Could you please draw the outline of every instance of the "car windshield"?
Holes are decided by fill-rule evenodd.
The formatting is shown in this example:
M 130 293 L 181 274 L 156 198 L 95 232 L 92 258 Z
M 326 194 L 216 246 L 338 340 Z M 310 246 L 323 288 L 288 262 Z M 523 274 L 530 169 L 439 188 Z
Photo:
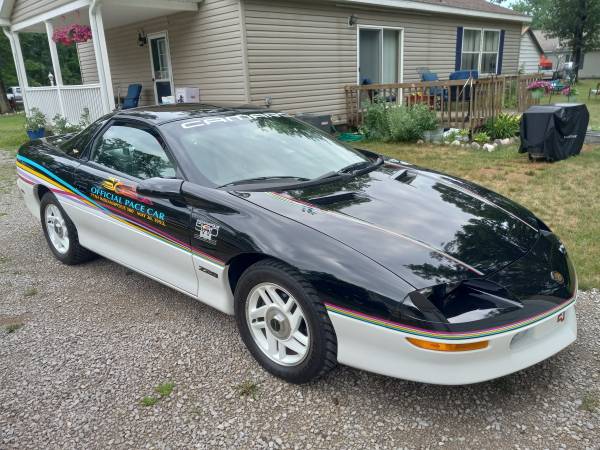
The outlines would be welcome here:
M 283 113 L 258 113 L 217 116 L 169 123 L 164 126 L 163 130 L 173 145 L 177 145 L 197 171 L 207 180 L 217 186 L 255 182 L 276 183 L 312 180 L 357 164 L 368 162 L 368 159 L 358 152 L 339 143 L 318 130 Z

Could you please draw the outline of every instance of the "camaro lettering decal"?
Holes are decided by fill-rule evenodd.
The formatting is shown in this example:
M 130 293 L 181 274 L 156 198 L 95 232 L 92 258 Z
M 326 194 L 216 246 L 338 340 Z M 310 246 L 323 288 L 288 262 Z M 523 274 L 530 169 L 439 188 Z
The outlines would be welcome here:
M 17 170 L 19 178 L 30 185 L 43 185 L 47 187 L 56 195 L 85 207 L 98 211 L 152 238 L 182 250 L 189 252 L 202 259 L 221 267 L 225 266 L 225 262 L 218 258 L 192 246 L 188 242 L 184 242 L 168 234 L 161 228 L 157 228 L 141 220 L 137 217 L 131 216 L 120 209 L 114 207 L 108 203 L 100 202 L 81 192 L 74 187 L 34 161 L 17 154 Z
M 270 113 L 239 114 L 231 116 L 219 116 L 193 120 L 182 123 L 181 127 L 185 129 L 200 127 L 221 123 L 229 123 L 262 118 L 287 117 L 288 115 L 284 113 L 277 113 L 274 112 Z
M 481 338 L 495 335 L 523 328 L 532 325 L 560 312 L 557 318 L 560 322 L 561 315 L 564 321 L 565 310 L 576 302 L 576 294 L 569 299 L 546 312 L 526 319 L 501 326 L 482 330 L 459 332 L 445 332 L 433 331 L 419 328 L 386 320 L 355 311 L 334 304 L 324 303 L 328 312 L 340 315 L 393 330 L 423 337 L 433 338 L 447 340 L 459 340 Z

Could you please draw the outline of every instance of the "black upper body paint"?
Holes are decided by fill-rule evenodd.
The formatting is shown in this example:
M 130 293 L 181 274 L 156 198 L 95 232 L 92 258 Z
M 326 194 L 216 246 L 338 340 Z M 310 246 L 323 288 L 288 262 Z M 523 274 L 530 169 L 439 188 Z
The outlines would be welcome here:
M 293 266 L 311 282 L 324 302 L 395 322 L 435 331 L 463 332 L 492 328 L 523 320 L 552 309 L 570 299 L 576 291 L 576 276 L 566 251 L 555 235 L 528 210 L 503 197 L 475 184 L 401 162 L 387 159 L 366 173 L 327 180 L 315 185 L 286 187 L 257 185 L 217 188 L 193 171 L 186 150 L 170 143 L 160 127 L 173 122 L 239 114 L 262 114 L 265 110 L 207 106 L 173 105 L 121 111 L 109 117 L 85 137 L 74 153 L 59 147 L 60 138 L 34 141 L 20 148 L 19 154 L 34 161 L 89 196 L 91 188 L 113 178 L 134 189 L 141 180 L 108 170 L 87 160 L 90 145 L 112 121 L 118 120 L 149 128 L 160 137 L 177 165 L 177 178 L 182 179 L 180 199 L 137 196 L 151 203 L 154 210 L 164 213 L 164 220 L 140 216 L 135 218 L 225 265 L 241 257 L 273 257 Z M 212 229 L 218 231 L 215 238 L 200 239 L 196 231 L 203 225 L 209 236 Z M 374 160 L 379 156 L 365 151 L 367 157 Z M 563 279 L 551 276 L 558 271 Z M 215 275 L 202 272 L 198 277 Z

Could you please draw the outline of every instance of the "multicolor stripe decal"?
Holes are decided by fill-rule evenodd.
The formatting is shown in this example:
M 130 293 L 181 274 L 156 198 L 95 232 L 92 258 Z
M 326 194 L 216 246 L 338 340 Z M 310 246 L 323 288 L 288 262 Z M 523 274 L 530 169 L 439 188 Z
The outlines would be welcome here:
M 337 212 L 322 209 L 310 203 L 295 198 L 287 194 L 272 192 L 266 193 L 279 200 L 285 201 L 289 203 L 301 205 L 323 213 L 331 215 L 370 227 L 386 233 L 391 234 L 399 238 L 409 241 L 430 251 L 437 253 L 445 258 L 454 262 L 479 276 L 485 275 L 480 271 L 466 263 L 452 256 L 437 248 L 431 246 L 421 241 L 412 238 L 403 234 L 397 233 L 362 220 Z
M 334 304 L 325 303 L 326 309 L 330 312 L 374 325 L 401 332 L 421 337 L 436 339 L 451 340 L 480 339 L 512 331 L 529 326 L 567 309 L 576 302 L 576 294 L 568 300 L 546 312 L 540 314 L 533 317 L 504 325 L 487 329 L 465 332 L 432 331 L 394 322 L 348 309 Z
M 94 200 L 34 161 L 21 155 L 17 155 L 17 176 L 26 183 L 31 185 L 42 184 L 47 187 L 56 195 L 64 197 L 80 205 L 91 208 L 104 214 L 119 222 L 145 234 L 150 237 L 184 251 L 189 252 L 200 258 L 224 268 L 225 262 L 172 236 L 156 227 L 148 224 L 138 219 L 125 214 L 118 209 L 106 204 L 102 204 Z

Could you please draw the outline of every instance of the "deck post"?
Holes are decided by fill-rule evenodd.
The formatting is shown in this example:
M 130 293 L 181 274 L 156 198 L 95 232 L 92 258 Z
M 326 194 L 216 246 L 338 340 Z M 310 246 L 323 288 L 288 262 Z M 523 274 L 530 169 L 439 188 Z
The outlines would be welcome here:
M 26 90 L 28 87 L 28 83 L 26 71 L 22 54 L 19 37 L 17 32 L 9 31 L 5 28 L 3 28 L 3 32 L 8 38 L 11 48 L 15 65 L 18 81 L 22 91 L 23 103 L 26 114 L 29 114 L 29 108 Z
M 101 94 L 103 102 L 103 106 L 105 113 L 111 112 L 115 107 L 113 88 L 105 36 L 101 11 L 101 7 L 98 1 L 94 1 L 89 10 L 90 27 L 92 31 L 92 39 L 101 90 Z
M 53 68 L 55 83 L 57 92 L 60 111 L 62 116 L 65 117 L 65 109 L 61 91 L 63 84 L 62 74 L 60 66 L 56 44 L 52 38 L 54 31 L 53 24 L 49 21 L 45 21 L 46 31 L 49 45 L 51 60 Z

